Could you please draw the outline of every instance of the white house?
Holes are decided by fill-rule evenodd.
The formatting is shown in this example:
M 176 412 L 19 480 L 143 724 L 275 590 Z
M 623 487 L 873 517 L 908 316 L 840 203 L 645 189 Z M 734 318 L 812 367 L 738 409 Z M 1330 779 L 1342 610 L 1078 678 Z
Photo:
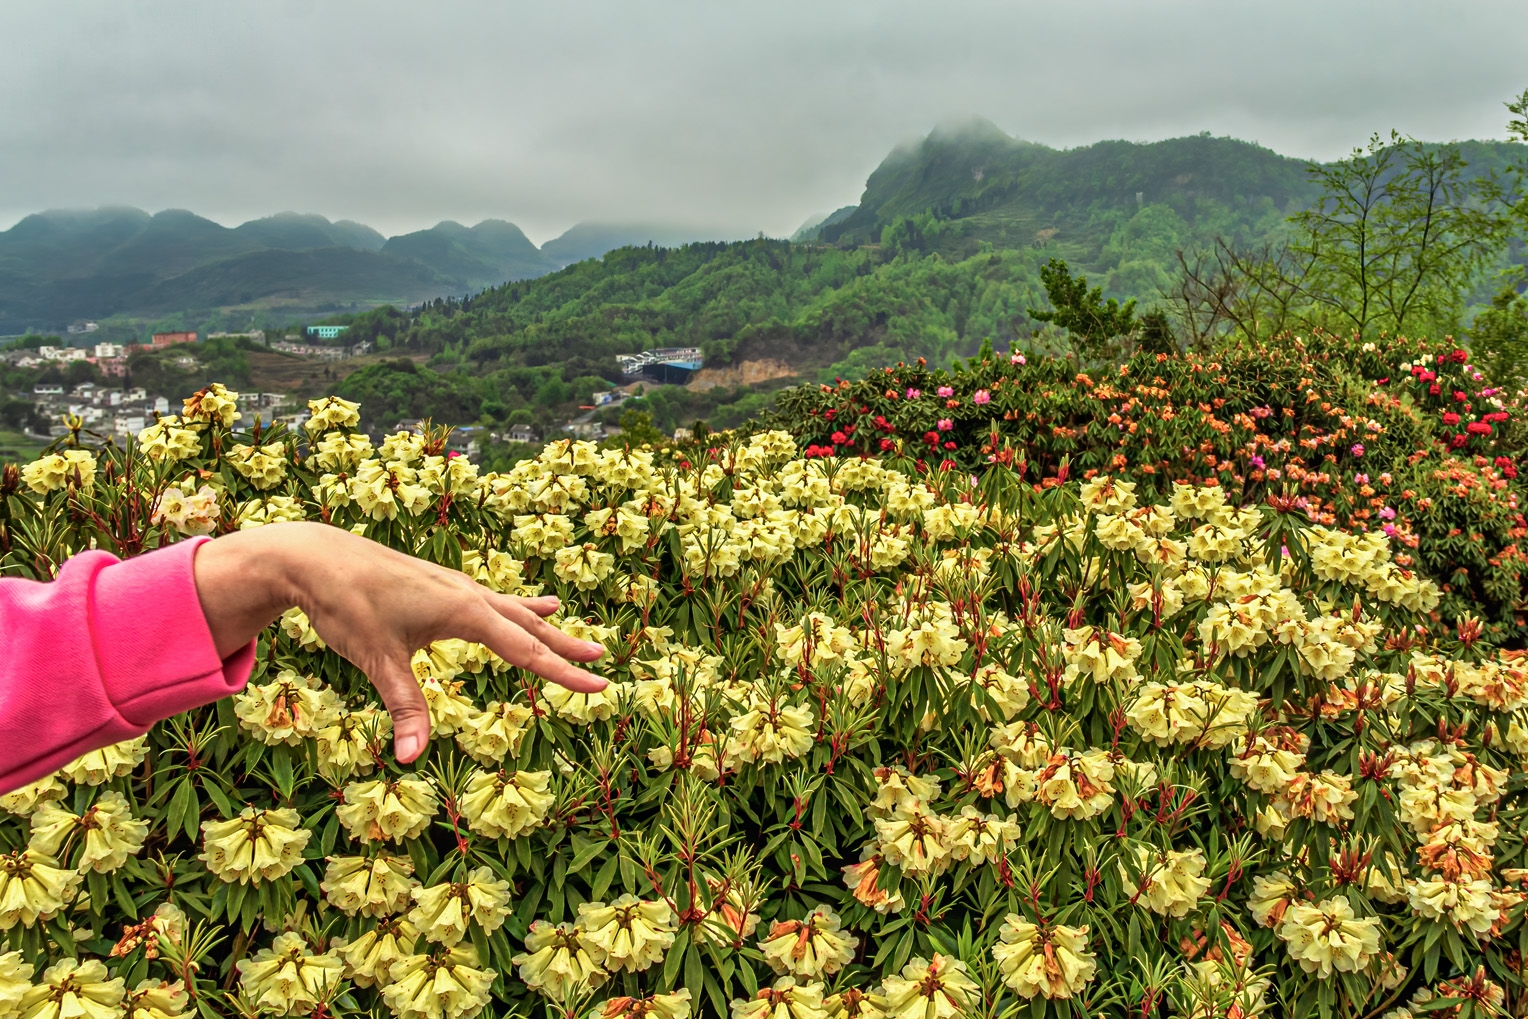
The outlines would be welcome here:
M 105 342 L 94 345 L 94 356 L 97 358 L 105 358 L 110 359 L 124 357 L 124 345 L 117 343 Z

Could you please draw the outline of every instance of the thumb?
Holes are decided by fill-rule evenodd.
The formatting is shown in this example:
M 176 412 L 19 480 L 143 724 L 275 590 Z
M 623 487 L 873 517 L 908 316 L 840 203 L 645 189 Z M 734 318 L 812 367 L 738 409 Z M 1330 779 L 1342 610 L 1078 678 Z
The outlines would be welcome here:
M 399 667 L 395 662 L 387 661 L 370 677 L 391 716 L 394 736 L 395 757 L 401 763 L 407 763 L 417 758 L 430 738 L 431 722 L 428 707 L 418 683 L 409 667 Z

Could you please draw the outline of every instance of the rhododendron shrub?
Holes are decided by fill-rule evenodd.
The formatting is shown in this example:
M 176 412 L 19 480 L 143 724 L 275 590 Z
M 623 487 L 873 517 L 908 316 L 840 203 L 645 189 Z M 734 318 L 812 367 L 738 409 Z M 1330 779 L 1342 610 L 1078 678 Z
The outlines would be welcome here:
M 1000 439 L 983 474 L 906 461 L 802 456 L 788 434 L 763 431 L 690 462 L 567 440 L 499 475 L 445 454 L 442 432 L 362 437 L 354 404 L 318 400 L 304 430 L 230 431 L 231 395 L 215 386 L 123 447 L 77 432 L 35 466 L 6 470 L 0 546 L 7 575 L 43 577 L 86 546 L 132 556 L 189 535 L 317 519 L 464 572 L 498 592 L 559 595 L 564 629 L 605 645 L 606 690 L 587 695 L 544 684 L 477 645 L 448 639 L 417 650 L 412 669 L 432 714 L 428 752 L 407 767 L 391 759 L 389 719 L 367 682 L 292 610 L 261 636 L 245 692 L 100 751 L 0 800 L 0 1017 L 244 1015 L 731 1017 L 1165 1016 L 1523 1014 L 1523 757 L 1528 754 L 1528 662 L 1469 621 L 1438 627 L 1439 586 L 1402 562 L 1410 547 L 1379 531 L 1316 523 L 1294 503 L 1243 503 L 1230 485 L 1171 484 L 1158 496 L 1123 474 L 1035 486 Z
M 790 431 L 816 456 L 904 456 L 934 466 L 945 463 L 985 470 L 1003 442 L 1013 444 L 1031 482 L 1043 483 L 1104 473 L 1128 476 L 1155 499 L 1167 496 L 1174 482 L 1218 485 L 1239 504 L 1279 498 L 1296 506 L 1312 522 L 1390 537 L 1399 565 L 1421 569 L 1441 586 L 1440 620 L 1478 619 L 1497 638 L 1521 647 L 1528 638 L 1528 494 L 1519 475 L 1528 438 L 1521 394 L 1492 381 L 1456 344 L 1388 338 L 1373 343 L 1319 334 L 1221 350 L 1212 356 L 1141 353 L 1125 362 L 1083 365 L 1074 358 L 984 350 L 951 372 L 908 363 L 872 372 L 864 380 L 786 390 L 765 425 Z

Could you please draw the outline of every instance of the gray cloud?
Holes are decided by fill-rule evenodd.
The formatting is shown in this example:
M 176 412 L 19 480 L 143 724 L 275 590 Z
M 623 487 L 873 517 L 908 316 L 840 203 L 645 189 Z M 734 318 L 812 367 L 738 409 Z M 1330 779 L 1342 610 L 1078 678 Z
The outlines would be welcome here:
M 1103 0 L 1080 4 L 970 0 L 783 0 L 751 5 L 680 0 L 531 3 L 398 2 L 81 3 L 65 1 L 0 7 L 0 224 L 45 207 L 129 204 L 151 209 L 185 207 L 229 224 L 286 208 L 360 220 L 392 234 L 444 219 L 511 218 L 539 241 L 582 219 L 668 221 L 745 231 L 789 232 L 804 216 L 856 200 L 865 177 L 892 145 L 947 119 L 981 114 L 1015 135 L 1063 147 L 1109 138 L 1156 139 L 1207 130 L 1249 139 L 1294 156 L 1329 158 L 1390 127 L 1424 138 L 1502 137 L 1505 99 L 1528 86 L 1528 23 L 1519 0 L 1480 0 L 1442 7 L 1435 2 Z

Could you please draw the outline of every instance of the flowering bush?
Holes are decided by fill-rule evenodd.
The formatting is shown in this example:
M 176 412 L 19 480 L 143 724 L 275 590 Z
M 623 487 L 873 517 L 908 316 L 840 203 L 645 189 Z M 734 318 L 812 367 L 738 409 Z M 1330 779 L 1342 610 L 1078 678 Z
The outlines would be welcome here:
M 1386 533 L 1397 545 L 1397 561 L 1418 568 L 1441 584 L 1440 620 L 1478 618 L 1497 639 L 1521 644 L 1528 635 L 1528 557 L 1520 546 L 1528 531 L 1528 501 L 1517 469 L 1528 440 L 1519 394 L 1496 389 L 1452 342 L 1439 346 L 1396 338 L 1377 343 L 1320 336 L 1225 350 L 1212 359 L 1194 355 L 1140 354 L 1126 362 L 1087 371 L 1073 358 L 986 351 L 952 372 L 905 364 L 838 386 L 802 387 L 784 392 L 766 425 L 791 431 L 816 455 L 902 455 L 928 466 L 945 463 L 976 471 L 990 464 L 1003 440 L 1011 443 L 1034 484 L 1103 473 L 1124 474 L 1155 496 L 1166 497 L 1175 481 L 1218 484 L 1237 502 L 1292 501 L 1313 523 Z
M 425 756 L 402 768 L 386 753 L 390 725 L 363 676 L 329 650 L 295 609 L 262 636 L 249 689 L 0 798 L 0 1016 L 531 1015 L 818 1019 L 1027 1015 L 1192 1016 L 1522 1014 L 1525 847 L 1520 761 L 1528 752 L 1528 660 L 1491 647 L 1479 623 L 1432 627 L 1440 589 L 1402 564 L 1388 535 L 1316 524 L 1295 504 L 1241 506 L 1229 486 L 1173 485 L 1158 503 L 1120 476 L 1032 487 L 1000 444 L 985 474 L 862 459 L 800 458 L 789 435 L 762 431 L 689 468 L 650 453 L 564 441 L 501 475 L 442 454 L 444 435 L 398 433 L 373 448 L 345 400 L 317 401 L 305 432 L 232 433 L 217 386 L 122 448 L 74 440 L 53 460 L 5 472 L 0 545 L 7 574 L 39 577 L 88 545 L 130 556 L 188 535 L 316 518 L 463 571 L 500 592 L 559 594 L 565 630 L 606 644 L 607 691 L 585 695 L 542 684 L 473 643 L 438 641 L 413 657 L 435 736 Z

